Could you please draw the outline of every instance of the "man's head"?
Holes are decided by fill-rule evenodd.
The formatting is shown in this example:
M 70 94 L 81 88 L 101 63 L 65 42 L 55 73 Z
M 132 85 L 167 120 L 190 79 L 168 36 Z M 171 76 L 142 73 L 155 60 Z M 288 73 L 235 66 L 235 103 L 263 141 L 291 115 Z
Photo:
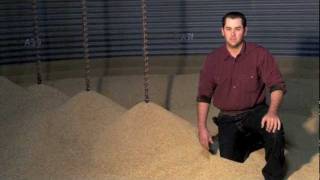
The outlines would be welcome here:
M 225 39 L 228 46 L 228 47 L 232 48 L 236 48 L 240 46 L 242 43 L 246 34 L 247 30 L 246 24 L 246 20 L 245 15 L 239 12 L 230 12 L 226 14 L 225 14 L 222 19 L 222 26 L 221 31 L 222 35 Z

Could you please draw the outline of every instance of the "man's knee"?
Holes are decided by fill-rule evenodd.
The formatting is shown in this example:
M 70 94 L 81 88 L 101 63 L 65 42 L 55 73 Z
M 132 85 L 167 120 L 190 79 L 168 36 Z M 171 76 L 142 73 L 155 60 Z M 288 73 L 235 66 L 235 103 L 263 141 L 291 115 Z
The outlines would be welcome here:
M 283 131 L 277 131 L 274 133 L 268 133 L 266 138 L 265 139 L 266 159 L 267 161 L 270 157 L 274 157 L 282 162 L 280 162 L 282 165 L 284 158 L 284 152 L 285 140 Z
M 245 161 L 245 157 L 242 155 L 235 153 L 225 152 L 221 152 L 220 150 L 220 156 L 227 159 L 237 162 L 242 163 Z
M 283 128 L 279 129 L 281 130 L 277 130 L 274 132 L 270 132 L 270 133 L 266 131 L 265 135 L 265 139 L 266 143 L 276 143 L 276 142 L 284 145 L 284 139 L 285 141 Z
M 233 145 L 228 144 L 220 143 L 220 156 L 227 159 L 238 162 L 243 163 L 245 160 L 246 159 L 245 154 L 243 150 L 244 149 L 239 147 L 235 144 L 231 144 Z

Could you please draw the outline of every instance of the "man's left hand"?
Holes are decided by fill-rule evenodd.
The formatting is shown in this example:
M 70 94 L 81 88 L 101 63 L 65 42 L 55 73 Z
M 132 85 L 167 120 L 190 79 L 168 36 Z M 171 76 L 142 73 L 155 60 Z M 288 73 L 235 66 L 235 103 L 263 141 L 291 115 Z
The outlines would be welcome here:
M 265 127 L 267 132 L 272 133 L 270 132 L 274 133 L 277 131 L 275 130 L 280 130 L 281 126 L 281 122 L 279 117 L 276 113 L 272 113 L 268 112 L 262 119 L 261 124 L 261 128 L 264 128 Z

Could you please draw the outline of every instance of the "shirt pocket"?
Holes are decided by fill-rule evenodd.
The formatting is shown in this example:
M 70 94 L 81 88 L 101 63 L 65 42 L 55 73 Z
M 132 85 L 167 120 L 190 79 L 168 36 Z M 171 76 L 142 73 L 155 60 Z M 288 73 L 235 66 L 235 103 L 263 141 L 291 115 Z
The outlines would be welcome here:
M 237 77 L 239 77 L 239 81 L 238 82 L 240 83 L 241 89 L 242 89 L 247 92 L 253 92 L 257 91 L 258 87 L 259 87 L 258 78 L 256 74 L 242 74 Z

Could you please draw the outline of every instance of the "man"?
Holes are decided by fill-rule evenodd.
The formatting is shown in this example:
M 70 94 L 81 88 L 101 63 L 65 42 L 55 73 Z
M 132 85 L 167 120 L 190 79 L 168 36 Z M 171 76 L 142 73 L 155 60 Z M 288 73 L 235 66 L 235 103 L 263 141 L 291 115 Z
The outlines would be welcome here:
M 247 33 L 246 18 L 241 12 L 229 12 L 223 18 L 221 32 L 226 44 L 210 53 L 203 65 L 200 75 L 198 93 L 197 99 L 198 103 L 198 132 L 200 144 L 208 150 L 208 145 L 214 141 L 209 134 L 206 125 L 209 104 L 211 103 L 221 110 L 215 121 L 219 131 L 219 144 L 220 156 L 238 162 L 244 162 L 249 153 L 263 146 L 266 150 L 265 158 L 266 164 L 262 171 L 266 180 L 283 179 L 284 175 L 284 131 L 278 114 L 278 110 L 284 94 L 286 90 L 284 81 L 273 57 L 266 49 L 256 44 L 243 41 Z M 270 92 L 270 105 L 266 105 L 266 87 Z

